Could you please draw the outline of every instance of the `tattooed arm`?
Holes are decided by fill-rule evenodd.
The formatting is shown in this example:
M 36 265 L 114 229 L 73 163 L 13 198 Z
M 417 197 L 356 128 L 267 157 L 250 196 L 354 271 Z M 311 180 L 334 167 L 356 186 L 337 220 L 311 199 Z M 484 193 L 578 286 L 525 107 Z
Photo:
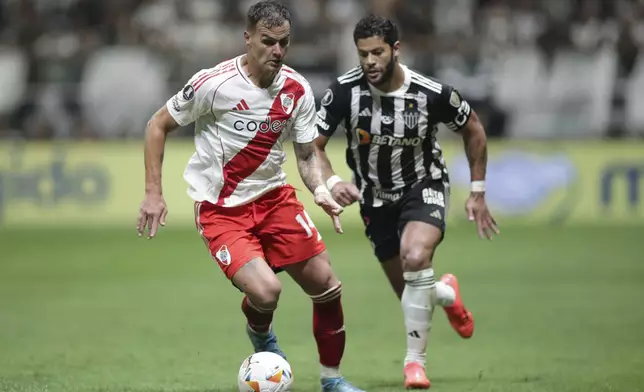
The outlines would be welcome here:
M 459 131 L 462 136 L 464 145 L 465 153 L 469 163 L 471 179 L 471 192 L 466 204 L 466 210 L 469 220 L 476 222 L 478 231 L 480 238 L 487 238 L 491 240 L 493 233 L 499 234 L 497 224 L 488 209 L 485 199 L 485 183 L 487 159 L 487 140 L 485 130 L 476 113 L 472 110 L 469 119 L 463 128 Z
M 470 117 L 465 127 L 460 132 L 462 136 L 464 145 L 465 153 L 469 163 L 471 179 L 472 182 L 479 181 L 485 181 L 487 161 L 487 140 L 485 131 L 478 117 L 473 110 Z
M 299 172 L 302 180 L 306 186 L 314 195 L 315 203 L 323 209 L 332 219 L 335 231 L 339 233 L 343 232 L 341 226 L 339 216 L 342 213 L 343 209 L 333 198 L 327 188 L 322 178 L 322 172 L 314 147 L 313 142 L 303 143 L 294 142 L 294 148 Z
M 485 185 L 487 158 L 487 139 L 484 127 L 475 112 L 457 90 L 450 86 L 444 84 L 437 102 L 438 120 L 446 125 L 448 129 L 460 133 L 463 140 L 465 153 L 469 163 L 471 180 L 471 192 L 465 207 L 468 219 L 476 222 L 479 235 L 482 238 L 492 239 L 492 233 L 499 233 L 496 222 L 490 213 L 485 200 Z
M 300 101 L 294 123 L 293 128 L 295 137 L 294 140 L 294 149 L 296 157 L 298 169 L 302 180 L 306 187 L 313 193 L 315 202 L 320 207 L 331 217 L 335 228 L 336 232 L 342 233 L 339 216 L 344 209 L 333 199 L 323 180 L 322 170 L 313 144 L 317 136 L 315 99 L 309 84 L 305 82 L 304 87 L 304 94 Z
M 303 182 L 312 193 L 315 193 L 321 185 L 324 185 L 320 163 L 316 155 L 313 143 L 300 143 L 294 142 L 294 149 L 297 161 L 298 171 Z

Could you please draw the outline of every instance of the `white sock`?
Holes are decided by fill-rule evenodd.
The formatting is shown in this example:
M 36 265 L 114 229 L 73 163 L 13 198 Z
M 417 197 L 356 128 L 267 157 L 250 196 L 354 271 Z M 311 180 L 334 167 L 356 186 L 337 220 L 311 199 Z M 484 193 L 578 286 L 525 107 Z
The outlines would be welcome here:
M 442 307 L 450 306 L 454 303 L 456 296 L 454 289 L 450 286 L 440 281 L 436 282 L 437 301 L 437 305 L 444 306 Z
M 437 301 L 437 292 L 433 269 L 432 268 L 414 272 L 404 272 L 403 276 L 406 283 L 401 300 L 404 316 L 407 335 L 407 353 L 405 359 L 405 365 L 411 362 L 416 362 L 425 366 L 428 335 L 431 328 L 431 324 L 434 306 Z
M 329 367 L 322 365 L 321 366 L 321 378 L 337 378 L 341 377 L 341 375 L 338 367 Z

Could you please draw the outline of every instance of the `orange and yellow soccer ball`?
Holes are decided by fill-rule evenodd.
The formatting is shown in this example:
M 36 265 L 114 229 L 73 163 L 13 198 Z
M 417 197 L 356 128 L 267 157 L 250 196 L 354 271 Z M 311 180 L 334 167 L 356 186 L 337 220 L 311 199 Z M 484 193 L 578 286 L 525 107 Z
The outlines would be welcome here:
M 285 392 L 289 391 L 293 383 L 293 375 L 290 364 L 283 358 L 276 354 L 269 352 L 260 352 L 251 355 L 243 361 L 238 374 L 238 383 L 240 392 Z

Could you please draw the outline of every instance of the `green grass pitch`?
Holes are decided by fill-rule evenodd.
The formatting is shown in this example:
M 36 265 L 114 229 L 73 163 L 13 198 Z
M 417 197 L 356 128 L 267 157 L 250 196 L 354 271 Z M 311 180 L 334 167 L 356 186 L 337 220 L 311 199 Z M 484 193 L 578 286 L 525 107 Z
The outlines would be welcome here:
M 241 296 L 224 278 L 194 231 L 167 227 L 151 242 L 136 237 L 134 230 L 0 230 L 0 392 L 70 392 L 74 391 L 189 392 L 235 391 L 238 366 L 251 349 L 243 330 L 244 320 L 239 308 Z M 475 315 L 477 329 L 471 341 L 462 340 L 451 330 L 442 310 L 436 311 L 429 349 L 429 374 L 436 392 L 543 392 L 644 391 L 644 228 L 548 228 L 504 227 L 501 236 L 493 244 L 478 240 L 471 226 L 451 227 L 434 261 L 437 273 L 454 272 L 460 278 L 464 299 Z M 355 384 L 373 392 L 402 391 L 402 364 L 405 338 L 401 309 L 371 253 L 360 227 L 346 222 L 344 236 L 332 234 L 328 226 L 322 226 L 335 268 L 343 283 L 347 338 L 343 372 Z M 317 357 L 311 331 L 311 305 L 303 293 L 283 275 L 284 288 L 274 327 L 293 367 L 296 392 L 319 391 Z

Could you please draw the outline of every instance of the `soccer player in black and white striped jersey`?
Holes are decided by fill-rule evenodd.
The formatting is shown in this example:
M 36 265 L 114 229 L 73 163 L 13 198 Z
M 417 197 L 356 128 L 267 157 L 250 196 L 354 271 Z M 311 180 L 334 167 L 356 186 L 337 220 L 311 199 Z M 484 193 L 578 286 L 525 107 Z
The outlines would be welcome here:
M 462 135 L 471 173 L 471 193 L 466 203 L 468 218 L 476 223 L 480 237 L 490 238 L 499 231 L 485 203 L 485 179 L 487 160 L 486 134 L 476 114 L 456 89 L 419 74 L 398 61 L 400 45 L 396 26 L 388 19 L 372 15 L 360 20 L 353 31 L 361 65 L 341 76 L 326 90 L 318 113 L 316 146 L 328 187 L 336 201 L 344 206 L 360 201 L 360 212 L 375 253 L 402 305 L 407 333 L 407 351 L 404 370 L 406 388 L 430 388 L 430 382 L 425 373 L 426 349 L 433 311 L 436 306 L 443 307 L 453 328 L 464 338 L 470 338 L 475 330 L 472 315 L 463 305 L 456 276 L 450 274 L 443 275 L 439 281 L 435 280 L 432 260 L 436 249 L 443 239 L 449 194 L 449 179 L 441 149 L 436 139 L 437 124 L 442 123 L 449 129 Z M 353 182 L 345 181 L 335 174 L 324 150 L 329 138 L 337 131 L 345 131 L 347 140 L 347 163 L 353 172 Z

